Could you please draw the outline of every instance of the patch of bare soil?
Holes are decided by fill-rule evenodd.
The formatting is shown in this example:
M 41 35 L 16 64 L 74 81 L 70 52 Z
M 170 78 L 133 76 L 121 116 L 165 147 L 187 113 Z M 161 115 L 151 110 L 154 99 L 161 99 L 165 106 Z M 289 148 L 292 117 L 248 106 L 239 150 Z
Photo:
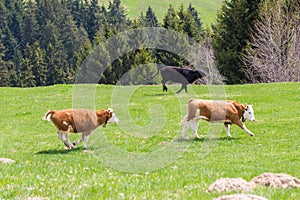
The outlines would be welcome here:
M 209 187 L 207 191 L 210 192 L 215 192 L 219 193 L 226 192 L 230 192 L 234 191 L 241 192 L 247 192 L 252 190 L 256 185 L 253 183 L 248 182 L 245 180 L 241 178 L 220 178 L 211 185 Z
M 223 196 L 213 199 L 214 200 L 269 200 L 265 198 L 260 196 L 249 194 L 233 194 L 231 195 L 227 195 Z
M 258 176 L 253 178 L 250 182 L 251 182 L 254 184 L 262 185 L 264 186 L 277 188 L 282 189 L 299 188 L 300 188 L 300 180 L 297 178 L 287 174 L 280 173 L 276 174 L 267 172 L 269 173 L 264 173 Z

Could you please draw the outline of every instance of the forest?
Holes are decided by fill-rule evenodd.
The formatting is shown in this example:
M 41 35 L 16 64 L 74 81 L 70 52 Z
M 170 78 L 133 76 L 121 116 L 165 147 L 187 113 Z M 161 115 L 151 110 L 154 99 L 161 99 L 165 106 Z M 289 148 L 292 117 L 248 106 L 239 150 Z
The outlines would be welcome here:
M 203 47 L 197 54 L 200 60 L 194 63 L 183 57 L 162 49 L 142 47 L 136 50 L 128 52 L 110 63 L 101 60 L 106 69 L 101 75 L 98 83 L 109 84 L 118 84 L 122 76 L 130 71 L 128 80 L 125 84 L 141 84 L 138 79 L 147 79 L 149 84 L 157 83 L 157 80 L 148 80 L 158 70 L 150 63 L 179 66 L 181 67 L 190 66 L 201 69 L 208 68 L 211 76 L 215 73 L 209 69 L 215 66 L 225 84 L 233 84 L 267 82 L 300 81 L 300 1 L 268 0 L 240 0 L 224 1 L 222 6 L 217 15 L 216 22 L 209 27 L 204 27 L 201 15 L 192 4 L 182 5 L 177 8 L 170 6 L 162 22 L 159 22 L 151 6 L 136 19 L 129 19 L 120 0 L 113 0 L 106 6 L 100 4 L 99 0 L 26 0 L 0 0 L 0 87 L 27 87 L 44 86 L 58 84 L 70 84 L 75 82 L 78 71 L 86 59 L 96 47 L 104 43 L 109 39 L 125 31 L 148 27 L 158 27 L 184 34 Z M 117 52 L 131 44 L 125 39 L 120 38 L 121 45 L 110 48 Z M 180 48 L 184 49 L 188 41 L 180 43 Z

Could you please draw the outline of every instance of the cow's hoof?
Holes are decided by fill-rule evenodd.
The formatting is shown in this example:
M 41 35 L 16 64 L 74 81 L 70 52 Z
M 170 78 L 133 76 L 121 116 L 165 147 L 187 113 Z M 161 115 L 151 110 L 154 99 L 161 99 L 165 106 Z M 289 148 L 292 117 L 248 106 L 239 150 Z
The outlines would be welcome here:
M 196 139 L 201 139 L 199 135 L 198 134 L 196 135 L 195 136 Z

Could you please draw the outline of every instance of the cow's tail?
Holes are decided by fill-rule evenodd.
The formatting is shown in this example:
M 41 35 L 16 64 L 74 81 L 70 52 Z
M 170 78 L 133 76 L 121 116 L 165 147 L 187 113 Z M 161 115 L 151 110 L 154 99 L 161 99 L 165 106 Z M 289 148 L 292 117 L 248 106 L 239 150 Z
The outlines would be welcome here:
M 46 112 L 48 113 L 44 114 L 46 115 L 41 118 L 44 120 L 51 121 L 52 115 L 53 115 L 55 111 L 54 110 L 50 110 Z

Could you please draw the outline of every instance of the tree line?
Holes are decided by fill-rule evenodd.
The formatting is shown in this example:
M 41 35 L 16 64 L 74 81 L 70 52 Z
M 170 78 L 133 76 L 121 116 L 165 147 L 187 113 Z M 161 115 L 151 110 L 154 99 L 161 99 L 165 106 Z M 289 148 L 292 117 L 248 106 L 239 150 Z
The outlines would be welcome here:
M 224 1 L 223 5 L 218 13 L 216 23 L 205 29 L 199 13 L 193 5 L 182 5 L 177 8 L 170 6 L 162 22 L 159 22 L 151 6 L 136 19 L 129 19 L 120 0 L 113 0 L 106 6 L 100 5 L 99 0 L 5 0 L 0 0 L 0 86 L 29 87 L 69 83 L 74 83 L 78 71 L 86 59 L 96 47 L 102 44 L 110 38 L 124 31 L 146 27 L 161 27 L 167 30 L 173 30 L 186 35 L 201 46 L 202 50 L 195 55 L 195 63 L 197 68 L 208 68 L 208 72 L 216 73 L 211 67 L 216 67 L 226 82 L 230 84 L 252 82 L 299 81 L 300 50 L 299 43 L 300 39 L 299 10 L 299 1 L 269 0 L 240 0 Z M 142 47 L 127 53 L 107 64 L 103 56 L 102 65 L 107 65 L 105 71 L 99 79 L 99 83 L 110 84 L 117 84 L 127 71 L 126 84 L 141 84 L 146 78 L 149 83 L 157 83 L 156 79 L 148 80 L 158 70 L 150 63 L 161 63 L 167 65 L 185 66 L 192 64 L 188 59 L 165 50 Z M 116 52 L 122 49 L 126 45 L 130 45 L 126 38 L 121 38 L 117 46 L 112 47 Z M 178 43 L 183 50 L 188 41 Z M 287 35 L 278 30 L 286 30 Z M 281 12 L 275 10 L 280 8 Z M 279 75 L 284 72 L 284 76 Z

